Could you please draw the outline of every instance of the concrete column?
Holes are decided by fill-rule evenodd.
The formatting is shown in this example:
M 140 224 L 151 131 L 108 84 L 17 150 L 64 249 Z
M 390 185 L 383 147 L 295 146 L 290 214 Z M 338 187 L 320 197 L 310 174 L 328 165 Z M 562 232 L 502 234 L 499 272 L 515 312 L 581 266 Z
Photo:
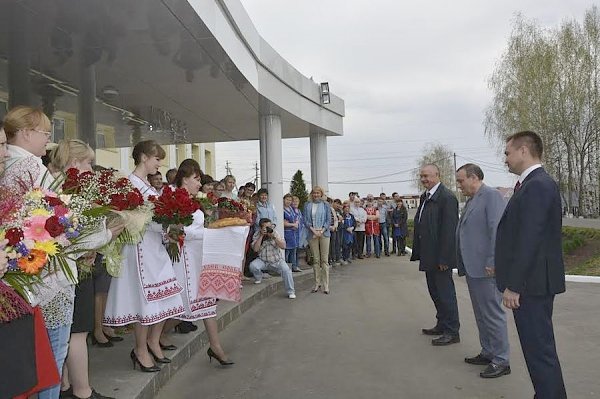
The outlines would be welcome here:
M 177 152 L 176 145 L 173 144 L 168 146 L 169 154 L 169 169 L 176 168 L 178 164 L 177 163 Z
M 34 105 L 31 101 L 31 79 L 29 75 L 30 71 L 30 40 L 31 36 L 30 31 L 32 28 L 29 13 L 24 6 L 17 2 L 10 2 L 5 8 L 9 15 L 8 40 L 8 65 L 9 109 L 19 105 L 25 105 L 29 106 Z
M 310 149 L 311 171 L 311 182 L 312 186 L 321 186 L 327 195 L 328 193 L 328 173 L 327 140 L 327 136 L 323 133 L 310 133 Z
M 202 171 L 207 174 L 206 158 L 205 149 L 205 144 L 200 142 L 199 147 L 199 157 L 198 161 Z
M 283 236 L 283 187 L 282 164 L 282 137 L 280 116 L 276 115 L 265 115 L 260 117 L 260 144 L 261 166 L 261 187 L 268 189 L 269 193 L 269 200 L 274 206 L 277 213 L 277 225 L 276 230 Z
M 77 137 L 89 144 L 93 149 L 97 149 L 95 112 L 96 86 L 95 65 L 88 65 L 82 60 L 80 64 L 79 76 L 80 88 L 79 86 L 77 125 L 78 128 Z
M 121 172 L 127 176 L 131 173 L 131 171 L 129 167 L 129 161 L 132 148 L 126 147 L 119 149 L 120 163 L 120 167 L 118 168 Z

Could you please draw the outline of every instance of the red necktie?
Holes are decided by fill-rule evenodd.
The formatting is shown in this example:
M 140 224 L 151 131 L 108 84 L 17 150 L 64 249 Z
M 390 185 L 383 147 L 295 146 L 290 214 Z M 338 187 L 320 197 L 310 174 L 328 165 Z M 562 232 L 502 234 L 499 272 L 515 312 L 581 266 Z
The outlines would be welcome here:
M 516 181 L 518 182 L 516 183 L 514 188 L 514 192 L 517 192 L 519 189 L 521 185 L 521 182 L 520 181 Z

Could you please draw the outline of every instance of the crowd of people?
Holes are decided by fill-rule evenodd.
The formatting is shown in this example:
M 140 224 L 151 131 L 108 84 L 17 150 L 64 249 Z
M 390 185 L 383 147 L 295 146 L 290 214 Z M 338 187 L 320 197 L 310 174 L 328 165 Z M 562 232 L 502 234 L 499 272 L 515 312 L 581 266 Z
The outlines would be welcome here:
M 481 353 L 465 359 L 467 363 L 487 366 L 480 376 L 491 379 L 510 373 L 506 316 L 500 304 L 512 309 L 534 387 L 539 398 L 566 398 L 552 330 L 552 303 L 554 295 L 564 291 L 564 269 L 560 247 L 560 200 L 556 200 L 555 185 L 540 167 L 542 144 L 535 133 L 527 132 L 510 137 L 506 152 L 508 168 L 521 177 L 507 208 L 498 192 L 483 185 L 483 173 L 477 165 L 467 164 L 457 170 L 457 183 L 469 200 L 459 221 L 457 197 L 441 183 L 436 165 L 426 165 L 421 171 L 421 182 L 426 189 L 416 212 L 412 258 L 426 274 L 427 285 L 436 310 L 436 326 L 422 330 L 423 334 L 440 336 L 431 343 L 440 347 L 460 342 L 458 308 L 451 269 L 458 268 L 461 275 L 466 275 L 480 336 Z M 205 214 L 201 208 L 193 213 L 193 222 L 186 227 L 181 259 L 174 261 L 165 248 L 164 226 L 150 221 L 139 243 L 123 245 L 121 275 L 110 277 L 97 250 L 116 238 L 126 226 L 123 219 L 114 218 L 100 225 L 76 264 L 94 264 L 92 276 L 82 276 L 77 283 L 57 276 L 61 270 L 41 276 L 44 282 L 31 312 L 37 324 L 11 325 L 20 330 L 10 333 L 26 344 L 35 343 L 35 359 L 9 365 L 12 376 L 0 390 L 5 397 L 27 397 L 37 392 L 39 398 L 108 398 L 96 392 L 89 384 L 87 338 L 100 348 L 109 348 L 124 340 L 114 328 L 132 325 L 134 346 L 130 353 L 133 368 L 152 373 L 171 361 L 165 353 L 178 348 L 169 341 L 170 331 L 185 333 L 198 329 L 194 322 L 202 319 L 210 342 L 207 354 L 225 366 L 234 364 L 220 344 L 216 320 L 217 299 L 200 297 L 198 283 L 202 263 Z M 293 273 L 302 271 L 299 258 L 303 252 L 314 273 L 313 293 L 330 294 L 329 268 L 347 265 L 357 259 L 405 256 L 409 214 L 399 193 L 361 196 L 351 191 L 346 200 L 329 198 L 320 186 L 313 187 L 305 204 L 292 194 L 283 196 L 283 237 L 277 231 L 278 213 L 269 199 L 269 191 L 250 182 L 238 187 L 234 175 L 217 180 L 204 173 L 194 159 L 188 159 L 166 173 L 166 181 L 158 170 L 166 153 L 156 142 L 149 140 L 136 143 L 132 155 L 135 167 L 127 180 L 146 198 L 159 196 L 166 186 L 183 189 L 190 198 L 226 198 L 238 201 L 251 216 L 243 277 L 259 284 L 271 274 L 281 275 L 287 298 L 296 299 Z M 94 150 L 81 140 L 62 140 L 47 154 L 46 149 L 51 137 L 49 119 L 38 109 L 21 106 L 7 112 L 0 134 L 0 185 L 25 190 L 35 186 L 48 187 L 71 167 L 81 172 L 94 170 Z M 9 298 L 10 288 L 0 282 L 0 293 Z M 0 340 L 3 353 L 11 353 L 7 342 Z M 7 334 L 7 324 L 1 324 L 0 333 Z M 7 268 L 0 262 L 0 278 Z M 15 298 L 15 306 L 29 307 Z

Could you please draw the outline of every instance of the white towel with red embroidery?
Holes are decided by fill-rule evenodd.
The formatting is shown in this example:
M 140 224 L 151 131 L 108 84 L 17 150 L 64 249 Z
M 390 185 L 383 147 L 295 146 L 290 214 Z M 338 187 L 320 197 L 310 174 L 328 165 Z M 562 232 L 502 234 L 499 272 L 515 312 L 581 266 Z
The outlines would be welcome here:
M 243 271 L 243 263 L 245 255 L 245 245 L 249 230 L 249 226 L 231 226 L 217 229 L 206 229 L 204 233 L 202 267 L 199 279 L 199 296 L 204 297 L 210 297 L 237 302 L 241 302 L 241 279 Z

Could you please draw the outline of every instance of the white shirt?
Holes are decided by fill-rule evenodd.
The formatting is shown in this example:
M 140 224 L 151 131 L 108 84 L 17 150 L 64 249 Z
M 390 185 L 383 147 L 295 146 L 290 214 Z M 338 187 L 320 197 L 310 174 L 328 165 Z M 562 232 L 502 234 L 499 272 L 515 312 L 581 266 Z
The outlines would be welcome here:
M 437 184 L 428 191 L 427 192 L 426 198 L 420 211 L 419 216 L 419 221 L 420 221 L 422 214 L 423 210 L 428 199 L 432 197 L 440 186 L 441 182 L 438 182 Z
M 535 164 L 523 171 L 518 180 L 521 184 L 522 184 L 529 174 L 535 170 L 542 167 L 542 165 L 540 164 Z

